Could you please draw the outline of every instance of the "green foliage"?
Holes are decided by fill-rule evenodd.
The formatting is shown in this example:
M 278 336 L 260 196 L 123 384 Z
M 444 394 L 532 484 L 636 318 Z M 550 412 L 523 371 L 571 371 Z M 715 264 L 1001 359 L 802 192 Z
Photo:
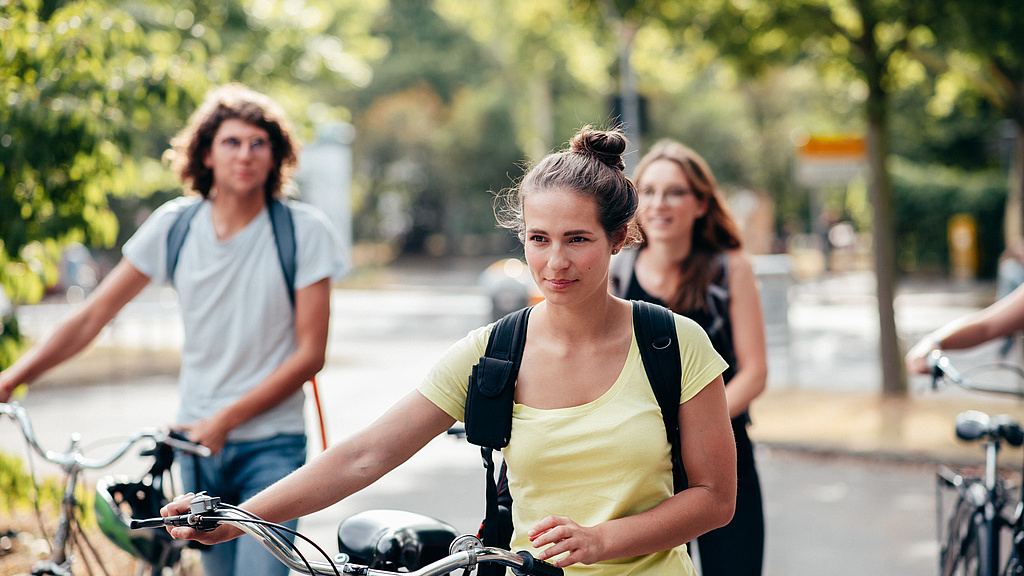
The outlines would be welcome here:
M 31 509 L 37 498 L 40 509 L 56 510 L 59 506 L 62 499 L 62 488 L 60 482 L 55 478 L 48 478 L 37 485 L 30 475 L 26 474 L 24 462 L 20 458 L 0 451 L 0 492 L 3 496 L 0 500 L 0 505 L 6 513 L 11 513 L 17 510 L 24 510 Z
M 120 224 L 134 230 L 134 218 L 117 217 L 110 207 L 110 198 L 151 196 L 154 192 L 180 192 L 180 185 L 160 160 L 170 141 L 211 85 L 239 81 L 271 94 L 291 112 L 300 136 L 312 134 L 311 123 L 347 117 L 344 110 L 311 100 L 310 90 L 328 94 L 340 85 L 366 85 L 371 75 L 366 58 L 380 56 L 387 48 L 365 30 L 382 3 L 352 0 L 345 2 L 270 0 L 258 3 L 239 0 L 217 3 L 183 2 L 169 4 L 153 0 L 74 0 L 68 1 L 0 0 L 0 189 L 0 287 L 17 303 L 36 302 L 57 279 L 56 263 L 68 242 L 82 242 L 94 248 L 112 247 L 118 239 Z M 8 364 L 17 347 L 16 323 L 0 334 L 0 369 Z
M 793 133 L 863 133 L 865 102 L 877 87 L 889 94 L 892 152 L 913 162 L 986 170 L 996 166 L 991 131 L 1003 111 L 990 94 L 994 69 L 1019 86 L 1020 55 L 1016 0 L 995 0 L 980 7 L 969 1 L 867 0 L 855 3 L 826 0 L 576 0 L 562 4 L 544 1 L 284 0 L 167 3 L 160 0 L 0 1 L 0 239 L 0 284 L 19 302 L 36 300 L 56 277 L 55 263 L 65 243 L 80 240 L 94 248 L 120 244 L 134 229 L 134 214 L 178 193 L 178 184 L 159 158 L 198 100 L 214 84 L 240 80 L 272 95 L 289 111 L 303 140 L 310 140 L 315 123 L 339 119 L 356 125 L 354 210 L 357 241 L 389 239 L 395 229 L 405 251 L 423 251 L 440 235 L 445 253 L 508 250 L 508 234 L 494 229 L 490 193 L 510 185 L 524 163 L 560 145 L 583 123 L 607 125 L 619 87 L 620 49 L 629 44 L 646 110 L 643 145 L 665 136 L 683 140 L 705 155 L 724 187 L 750 187 L 772 194 L 779 223 L 807 219 L 806 192 L 793 184 Z M 909 171 L 896 182 L 897 218 L 904 222 L 904 192 L 915 202 L 932 192 L 913 180 L 931 173 Z M 18 333 L 15 322 L 0 337 L 0 368 L 14 352 L 3 338 Z M 914 260 L 929 268 L 944 261 L 926 253 Z M 382 206 L 398 206 L 389 216 Z
M 1006 197 L 1006 178 L 996 171 L 973 173 L 943 166 L 915 164 L 905 160 L 893 160 L 892 165 L 895 205 L 897 259 L 901 269 L 906 272 L 923 271 L 940 272 L 946 270 L 949 262 L 948 237 L 950 219 L 955 215 L 966 214 L 972 216 L 977 224 L 979 265 L 979 276 L 990 278 L 994 276 L 998 259 L 1003 249 L 1002 222 Z

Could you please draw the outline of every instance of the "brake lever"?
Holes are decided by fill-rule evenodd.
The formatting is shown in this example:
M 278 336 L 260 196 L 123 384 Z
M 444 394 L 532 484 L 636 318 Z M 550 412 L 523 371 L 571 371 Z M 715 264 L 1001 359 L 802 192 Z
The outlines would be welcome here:
M 141 520 L 132 519 L 130 523 L 130 529 L 169 527 L 189 527 L 202 532 L 214 531 L 222 520 L 228 519 L 209 515 L 216 512 L 220 503 L 220 498 L 210 496 L 204 492 L 199 492 L 189 504 L 189 513 L 179 515 Z

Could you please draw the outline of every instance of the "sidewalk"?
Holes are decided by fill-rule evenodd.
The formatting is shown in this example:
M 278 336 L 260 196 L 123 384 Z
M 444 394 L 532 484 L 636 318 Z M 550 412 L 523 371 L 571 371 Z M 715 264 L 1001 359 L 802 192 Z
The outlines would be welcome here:
M 751 435 L 755 442 L 775 448 L 831 455 L 841 455 L 949 464 L 977 464 L 983 462 L 983 451 L 980 444 L 960 442 L 955 435 L 954 420 L 957 414 L 965 410 L 978 410 L 993 415 L 1006 413 L 1019 419 L 1024 418 L 1024 402 L 1017 400 L 1005 400 L 972 394 L 941 391 L 933 395 L 913 394 L 903 397 L 885 397 L 878 393 L 858 393 L 848 392 L 769 389 L 753 403 Z M 1019 468 L 1021 449 L 1004 447 L 1001 462 Z

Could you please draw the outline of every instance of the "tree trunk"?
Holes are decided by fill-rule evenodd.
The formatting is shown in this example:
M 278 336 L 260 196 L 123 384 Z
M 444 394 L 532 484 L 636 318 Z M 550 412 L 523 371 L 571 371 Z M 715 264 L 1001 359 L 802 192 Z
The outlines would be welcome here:
M 894 225 L 891 186 L 885 162 L 888 150 L 885 115 L 875 118 L 869 118 L 868 148 L 870 171 L 870 189 L 873 208 L 873 245 L 876 279 L 876 293 L 879 328 L 883 394 L 889 395 L 905 395 L 907 391 L 906 379 L 896 329 L 893 303 L 894 299 L 896 271 L 893 233 Z
M 893 205 L 891 186 L 886 160 L 889 152 L 887 136 L 888 98 L 883 83 L 885 64 L 888 57 L 881 52 L 875 41 L 874 32 L 883 20 L 872 9 L 871 3 L 865 0 L 856 0 L 856 4 L 864 22 L 864 33 L 857 39 L 863 55 L 860 67 L 868 87 L 866 110 L 868 129 L 868 148 L 870 175 L 870 194 L 873 210 L 873 246 L 876 280 L 876 294 L 879 324 L 879 336 L 883 394 L 891 396 L 907 394 L 907 382 L 896 330 L 893 304 L 896 278 Z

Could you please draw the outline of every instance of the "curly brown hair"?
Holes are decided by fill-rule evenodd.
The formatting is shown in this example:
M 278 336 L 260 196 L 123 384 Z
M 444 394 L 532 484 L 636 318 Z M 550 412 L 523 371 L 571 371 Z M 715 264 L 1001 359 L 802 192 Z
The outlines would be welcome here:
M 512 230 L 522 242 L 525 238 L 525 225 L 523 213 L 523 199 L 534 191 L 556 188 L 573 191 L 592 199 L 596 203 L 599 220 L 608 237 L 615 242 L 623 240 L 629 245 L 639 241 L 640 236 L 634 220 L 639 200 L 636 188 L 625 175 L 622 155 L 626 150 L 628 142 L 620 130 L 597 130 L 585 125 L 570 141 L 568 149 L 549 154 L 525 174 L 518 186 L 506 190 L 495 199 L 495 215 L 499 226 Z
M 215 135 L 223 122 L 230 119 L 238 119 L 263 129 L 268 133 L 275 164 L 268 176 L 264 189 L 267 202 L 280 195 L 284 184 L 297 166 L 299 146 L 291 135 L 291 127 L 281 107 L 269 97 L 239 84 L 229 84 L 210 91 L 202 104 L 192 115 L 187 125 L 171 142 L 172 147 L 166 154 L 174 171 L 190 190 L 208 198 L 213 184 L 213 171 L 205 165 L 204 161 L 211 147 Z

